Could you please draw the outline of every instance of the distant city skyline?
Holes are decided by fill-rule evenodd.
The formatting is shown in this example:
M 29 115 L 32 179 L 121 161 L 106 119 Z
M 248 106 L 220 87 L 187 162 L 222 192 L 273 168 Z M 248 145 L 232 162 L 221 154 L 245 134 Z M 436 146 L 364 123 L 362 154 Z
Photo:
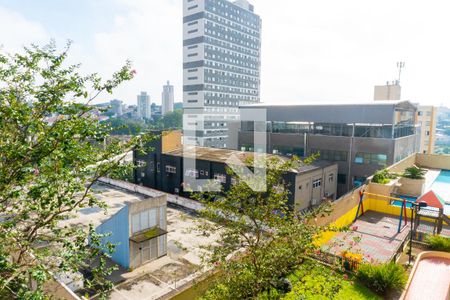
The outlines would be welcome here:
M 354 0 L 339 2 L 329 0 L 304 3 L 292 0 L 286 0 L 275 9 L 272 1 L 252 0 L 257 14 L 263 19 L 261 83 L 261 101 L 269 104 L 278 102 L 291 103 L 334 101 L 367 101 L 373 98 L 373 86 L 397 79 L 396 61 L 405 61 L 406 65 L 402 73 L 402 99 L 429 105 L 450 104 L 450 93 L 447 82 L 450 65 L 450 43 L 445 38 L 450 21 L 447 17 L 447 2 L 435 1 L 425 4 L 402 0 L 393 2 L 385 0 L 372 4 Z M 176 0 L 129 1 L 123 0 L 92 0 L 68 1 L 46 0 L 41 1 L 25 0 L 14 1 L 0 0 L 0 36 L 4 51 L 15 51 L 33 42 L 43 44 L 54 38 L 61 49 L 69 38 L 74 41 L 70 58 L 72 62 L 81 62 L 85 73 L 96 72 L 106 77 L 130 59 L 137 72 L 136 79 L 120 87 L 113 95 L 103 94 L 97 102 L 104 102 L 116 98 L 129 105 L 136 103 L 136 95 L 141 91 L 146 90 L 157 105 L 161 103 L 161 87 L 169 78 L 175 89 L 176 102 L 181 101 L 182 89 L 182 1 Z M 10 24 L 14 24 L 15 29 L 11 30 Z

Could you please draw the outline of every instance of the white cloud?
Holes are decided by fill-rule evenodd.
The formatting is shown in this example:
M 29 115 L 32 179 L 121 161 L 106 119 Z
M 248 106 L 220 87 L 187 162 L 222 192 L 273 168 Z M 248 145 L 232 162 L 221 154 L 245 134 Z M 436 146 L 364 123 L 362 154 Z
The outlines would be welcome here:
M 32 43 L 42 43 L 43 41 L 48 42 L 50 38 L 48 34 L 42 25 L 38 23 L 29 21 L 20 14 L 16 12 L 7 9 L 0 6 L 0 45 L 3 49 L 1 50 L 8 52 L 15 52 L 20 51 L 23 47 Z

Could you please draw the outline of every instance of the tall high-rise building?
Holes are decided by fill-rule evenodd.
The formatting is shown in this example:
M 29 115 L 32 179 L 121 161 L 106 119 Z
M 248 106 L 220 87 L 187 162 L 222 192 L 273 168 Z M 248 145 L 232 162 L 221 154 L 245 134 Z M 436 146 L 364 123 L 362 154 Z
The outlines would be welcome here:
M 239 119 L 238 110 L 240 104 L 258 103 L 260 99 L 260 59 L 261 37 L 261 18 L 253 12 L 255 7 L 245 0 L 239 0 L 232 2 L 225 0 L 183 0 L 183 97 L 184 119 L 184 143 L 212 147 L 226 148 L 228 134 L 227 129 L 227 121 Z
M 172 84 L 171 86 L 168 80 L 167 84 L 163 86 L 162 99 L 162 108 L 161 106 L 162 111 L 162 115 L 166 115 L 168 112 L 172 112 L 174 109 L 174 88 Z
M 116 115 L 117 116 L 121 116 L 123 113 L 123 103 L 122 101 L 117 99 L 114 99 L 110 101 L 111 109 Z
M 147 93 L 147 92 L 142 91 L 137 97 L 138 115 L 139 118 L 148 119 L 152 118 L 151 117 L 151 104 L 150 97 Z

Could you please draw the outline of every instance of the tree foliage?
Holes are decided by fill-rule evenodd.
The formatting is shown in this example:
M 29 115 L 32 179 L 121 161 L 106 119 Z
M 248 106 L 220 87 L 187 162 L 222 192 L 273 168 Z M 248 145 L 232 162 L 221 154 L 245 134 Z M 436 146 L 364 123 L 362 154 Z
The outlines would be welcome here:
M 266 161 L 266 182 L 262 182 L 260 177 L 252 178 L 266 187 L 265 192 L 258 192 L 253 190 L 242 180 L 237 179 L 237 183 L 230 188 L 227 192 L 203 194 L 199 196 L 205 207 L 201 214 L 209 222 L 202 222 L 200 228 L 204 233 L 215 232 L 219 234 L 218 242 L 207 247 L 209 255 L 204 260 L 210 266 L 216 268 L 220 276 L 216 276 L 217 280 L 215 287 L 206 293 L 204 299 L 242 299 L 253 298 L 263 292 L 283 285 L 284 281 L 283 277 L 292 272 L 301 262 L 304 256 L 316 249 L 314 238 L 325 229 L 315 225 L 312 219 L 318 215 L 328 212 L 329 206 L 325 205 L 316 210 L 301 214 L 291 209 L 288 204 L 289 189 L 284 177 L 288 171 L 302 164 L 297 158 L 286 160 L 272 157 Z
M 0 240 L 0 298 L 47 299 L 44 286 L 54 275 L 79 271 L 100 255 L 99 251 L 101 236 L 95 234 L 93 227 L 62 226 L 62 221 L 72 216 L 78 209 L 86 207 L 106 207 L 105 203 L 91 192 L 91 187 L 97 179 L 121 168 L 123 154 L 150 137 L 146 135 L 132 138 L 128 143 L 113 139 L 103 148 L 103 140 L 110 135 L 112 128 L 106 124 L 100 124 L 91 113 L 95 108 L 89 104 L 102 92 L 110 92 L 124 81 L 132 79 L 134 73 L 128 63 L 112 76 L 110 80 L 104 81 L 96 74 L 84 76 L 79 73 L 79 65 L 68 65 L 66 61 L 70 44 L 63 51 L 59 51 L 54 43 L 41 47 L 33 45 L 16 54 L 0 54 Z M 104 280 L 108 272 L 104 267 L 104 259 L 100 258 L 100 267 L 93 270 L 93 278 L 84 282 L 88 289 L 109 289 L 112 285 Z M 90 244 L 97 247 L 90 247 L 86 244 L 90 234 Z M 112 244 L 103 247 L 113 248 Z

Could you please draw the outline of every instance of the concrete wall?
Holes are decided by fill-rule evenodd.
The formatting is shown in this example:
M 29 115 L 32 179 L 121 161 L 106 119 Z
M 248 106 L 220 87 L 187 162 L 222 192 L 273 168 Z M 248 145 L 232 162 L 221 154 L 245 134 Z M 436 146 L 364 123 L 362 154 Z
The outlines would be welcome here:
M 116 262 L 125 268 L 130 268 L 130 259 L 129 236 L 129 232 L 128 228 L 129 220 L 129 210 L 127 205 L 118 212 L 95 229 L 97 233 L 102 234 L 111 234 L 101 240 L 104 245 L 108 242 L 115 244 L 117 244 L 114 252 L 110 253 L 112 260 Z M 107 251 L 106 249 L 103 250 Z
M 181 131 L 175 131 L 163 131 L 161 136 L 162 142 L 162 150 L 161 148 L 162 153 L 166 153 L 165 152 L 174 150 L 182 147 L 182 143 L 181 142 L 182 136 Z
M 417 155 L 416 153 L 416 164 L 422 167 L 429 168 L 441 169 L 450 170 L 450 155 L 444 155 L 426 154 L 422 154 L 418 153 Z

